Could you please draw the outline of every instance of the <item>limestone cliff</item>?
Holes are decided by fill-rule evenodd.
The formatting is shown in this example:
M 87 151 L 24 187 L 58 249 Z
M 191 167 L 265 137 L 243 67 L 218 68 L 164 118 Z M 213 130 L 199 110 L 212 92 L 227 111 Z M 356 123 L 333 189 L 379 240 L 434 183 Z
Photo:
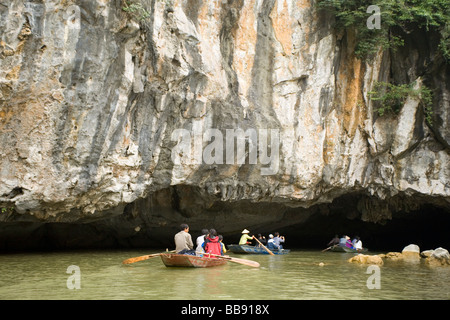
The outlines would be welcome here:
M 435 39 L 429 33 L 417 32 L 406 36 L 405 47 L 396 52 L 382 51 L 368 63 L 354 56 L 354 35 L 334 29 L 332 16 L 317 11 L 313 0 L 172 0 L 141 0 L 135 12 L 126 11 L 122 0 L 34 1 L 0 0 L 0 195 L 2 232 L 12 225 L 23 223 L 84 223 L 103 221 L 125 238 L 141 231 L 177 225 L 183 220 L 200 227 L 206 222 L 233 233 L 243 226 L 286 225 L 302 221 L 322 205 L 349 194 L 358 194 L 355 205 L 360 219 L 374 222 L 390 219 L 396 210 L 410 210 L 428 202 L 450 211 L 449 67 L 438 52 L 429 49 Z M 428 86 L 434 90 L 432 127 L 427 124 L 420 103 L 411 97 L 397 116 L 378 116 L 368 95 L 376 82 L 392 79 Z M 255 141 L 244 135 L 246 149 L 243 162 L 236 158 L 213 162 L 204 159 L 211 141 L 203 134 L 217 132 L 216 140 L 225 150 L 227 130 L 253 130 L 257 134 L 256 159 L 250 148 Z M 180 133 L 189 133 L 188 148 L 180 148 Z M 261 150 L 260 141 L 267 141 L 266 150 Z

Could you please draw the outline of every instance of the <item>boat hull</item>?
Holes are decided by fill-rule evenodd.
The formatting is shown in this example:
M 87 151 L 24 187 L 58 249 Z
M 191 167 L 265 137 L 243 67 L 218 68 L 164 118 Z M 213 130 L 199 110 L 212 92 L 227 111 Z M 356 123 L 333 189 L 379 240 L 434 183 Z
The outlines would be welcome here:
M 348 248 L 349 247 L 338 246 L 340 245 L 335 245 L 329 250 L 333 252 L 356 253 L 363 253 L 368 251 L 368 249 L 366 248 L 360 249 L 360 250 Z
M 227 246 L 229 251 L 234 252 L 232 253 L 247 254 L 270 254 L 264 248 L 255 246 L 243 245 L 232 244 Z M 269 249 L 270 251 L 276 255 L 287 254 L 291 251 L 288 249 L 280 249 L 282 250 L 276 249 Z
M 163 262 L 166 267 L 186 267 L 201 268 L 218 266 L 223 265 L 227 263 L 227 259 L 217 258 L 212 258 L 196 256 L 192 255 L 176 254 L 172 254 L 168 253 L 169 254 L 161 254 L 160 256 Z

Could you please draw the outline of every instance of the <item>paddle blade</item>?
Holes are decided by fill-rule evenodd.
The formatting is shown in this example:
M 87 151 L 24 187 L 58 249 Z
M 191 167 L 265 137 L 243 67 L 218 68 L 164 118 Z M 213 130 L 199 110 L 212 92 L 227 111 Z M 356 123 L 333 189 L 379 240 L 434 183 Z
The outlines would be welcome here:
M 230 257 L 226 259 L 230 260 L 229 261 L 241 264 L 252 267 L 256 268 L 260 267 L 260 264 L 258 262 L 250 260 L 238 258 Z
M 235 262 L 251 267 L 255 268 L 259 268 L 260 264 L 258 262 L 249 260 L 245 260 L 237 258 L 231 258 L 231 261 Z M 235 260 L 238 259 L 238 261 Z

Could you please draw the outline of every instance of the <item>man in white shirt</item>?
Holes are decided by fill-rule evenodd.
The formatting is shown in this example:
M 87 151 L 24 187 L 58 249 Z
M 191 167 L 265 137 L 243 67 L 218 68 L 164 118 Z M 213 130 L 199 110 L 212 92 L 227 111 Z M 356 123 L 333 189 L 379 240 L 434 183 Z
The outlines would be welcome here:
M 202 235 L 198 237 L 197 236 L 196 243 L 197 247 L 196 248 L 196 254 L 200 256 L 202 256 L 202 252 L 203 254 L 204 252 L 203 246 L 202 246 L 205 241 L 205 237 L 209 234 L 209 230 L 207 229 L 203 229 L 202 231 Z

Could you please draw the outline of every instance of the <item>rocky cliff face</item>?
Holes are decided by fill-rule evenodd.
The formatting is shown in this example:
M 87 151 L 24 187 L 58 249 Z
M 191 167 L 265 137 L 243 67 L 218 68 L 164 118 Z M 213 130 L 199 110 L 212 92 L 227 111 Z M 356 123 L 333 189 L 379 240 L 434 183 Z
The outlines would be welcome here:
M 140 232 L 157 235 L 159 230 L 175 227 L 183 220 L 199 228 L 211 224 L 227 232 L 236 232 L 244 226 L 256 227 L 300 223 L 339 197 L 354 193 L 355 214 L 362 220 L 376 222 L 391 218 L 395 211 L 417 209 L 421 204 L 431 203 L 450 212 L 450 193 L 449 68 L 438 52 L 429 49 L 435 40 L 432 34 L 418 32 L 406 36 L 406 47 L 396 52 L 380 52 L 373 61 L 363 62 L 354 56 L 354 35 L 350 32 L 341 33 L 334 30 L 332 17 L 316 11 L 314 1 L 298 0 L 201 1 L 197 0 L 142 0 L 137 11 L 127 13 L 121 0 L 37 1 L 14 0 L 0 2 L 0 160 L 0 217 L 4 237 L 13 226 L 57 222 L 63 224 L 99 223 L 108 226 L 120 237 L 129 237 Z M 368 95 L 376 81 L 392 81 L 416 82 L 417 87 L 425 84 L 434 90 L 433 126 L 427 125 L 420 102 L 409 98 L 398 116 L 378 116 Z

